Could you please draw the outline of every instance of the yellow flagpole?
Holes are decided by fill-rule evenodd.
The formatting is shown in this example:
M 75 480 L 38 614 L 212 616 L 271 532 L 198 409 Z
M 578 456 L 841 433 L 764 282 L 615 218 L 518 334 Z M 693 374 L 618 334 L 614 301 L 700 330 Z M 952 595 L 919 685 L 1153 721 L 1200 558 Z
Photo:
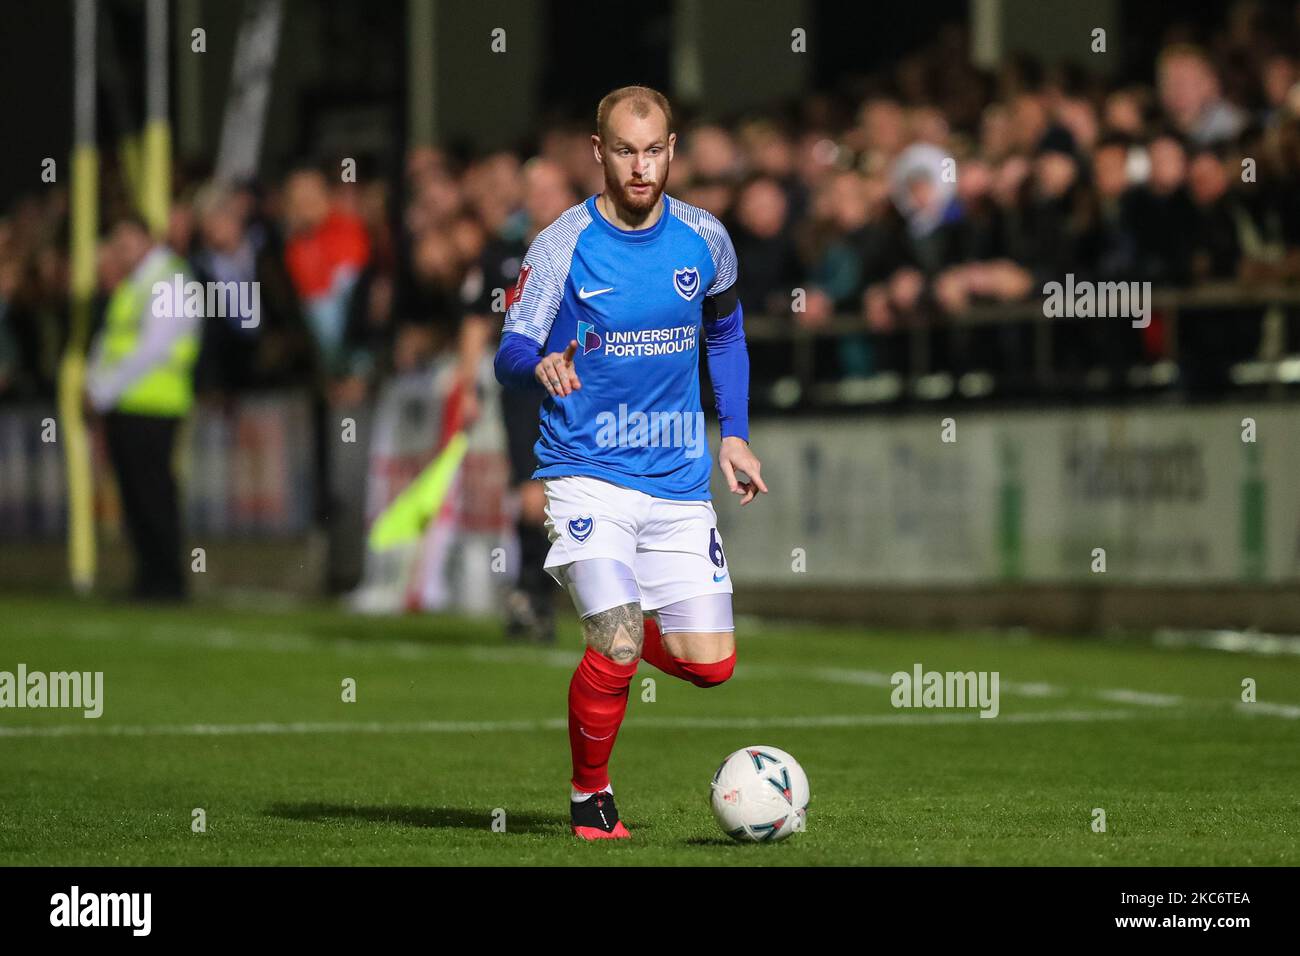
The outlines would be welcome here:
M 141 210 L 156 239 L 164 236 L 168 225 L 171 188 L 171 131 L 168 119 L 168 33 L 167 0 L 148 0 L 146 11 L 146 123 L 144 131 Z
M 96 573 L 96 559 L 90 443 L 82 411 L 88 343 L 96 279 L 96 236 L 98 228 L 98 154 L 95 135 L 95 0 L 76 0 L 74 26 L 74 137 L 70 215 L 70 278 L 71 328 L 66 350 L 60 365 L 58 407 L 67 472 L 68 496 L 68 557 L 71 582 L 75 590 L 84 594 L 93 587 Z

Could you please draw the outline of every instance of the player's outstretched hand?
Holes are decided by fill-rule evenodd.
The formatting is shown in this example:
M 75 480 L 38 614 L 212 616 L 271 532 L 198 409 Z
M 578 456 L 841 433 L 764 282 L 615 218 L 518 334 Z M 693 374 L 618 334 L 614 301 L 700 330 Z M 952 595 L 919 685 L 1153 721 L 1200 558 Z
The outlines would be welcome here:
M 535 376 L 540 384 L 548 391 L 551 396 L 556 398 L 568 395 L 581 387 L 574 363 L 578 343 L 576 339 L 571 341 L 563 353 L 552 353 L 544 357 L 535 368 Z
M 719 463 L 724 476 L 732 493 L 743 496 L 740 504 L 744 506 L 754 499 L 758 492 L 767 493 L 768 489 L 761 477 L 761 463 L 743 439 L 732 436 L 722 439 L 719 455 Z M 743 473 L 748 480 L 742 482 L 736 477 L 738 471 Z

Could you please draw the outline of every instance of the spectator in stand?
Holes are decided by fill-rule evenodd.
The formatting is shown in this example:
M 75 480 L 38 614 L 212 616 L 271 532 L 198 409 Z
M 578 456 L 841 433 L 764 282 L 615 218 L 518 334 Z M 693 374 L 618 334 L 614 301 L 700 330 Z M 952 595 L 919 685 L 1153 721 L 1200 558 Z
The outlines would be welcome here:
M 1229 189 L 1229 181 L 1224 159 L 1212 148 L 1196 150 L 1189 165 L 1187 178 L 1190 197 L 1192 201 L 1194 227 L 1191 239 L 1191 275 L 1198 281 L 1231 279 L 1235 277 L 1241 252 L 1237 229 L 1237 214 Z
M 717 125 L 707 124 L 693 127 L 685 136 L 686 158 L 695 177 L 705 181 L 729 180 L 734 182 L 742 173 L 742 162 L 738 148 L 730 132 Z
M 1189 240 L 1191 279 L 1202 282 L 1231 279 L 1236 276 L 1241 253 L 1238 229 L 1240 211 L 1229 189 L 1228 173 L 1223 160 L 1216 150 L 1206 147 L 1195 152 L 1188 166 L 1187 188 L 1192 207 L 1193 228 Z M 1261 319 L 1256 310 L 1214 310 L 1210 315 L 1200 310 L 1184 309 L 1180 317 L 1179 332 L 1181 366 L 1186 386 L 1202 394 L 1227 388 L 1231 364 L 1254 357 L 1260 341 Z
M 1086 232 L 1081 249 L 1082 262 L 1093 277 L 1103 281 L 1128 281 L 1136 268 L 1136 247 L 1133 233 L 1129 176 L 1129 158 L 1133 147 L 1128 139 L 1119 135 L 1109 135 L 1096 145 L 1091 154 L 1091 189 L 1085 223 Z
M 752 303 L 754 313 L 779 315 L 789 312 L 792 291 L 799 283 L 801 270 L 789 223 L 787 194 L 775 178 L 760 174 L 747 182 L 739 191 L 735 214 L 736 226 L 731 232 L 738 260 L 747 264 L 737 281 L 741 302 Z
M 1288 98 L 1300 85 L 1300 66 L 1295 57 L 1277 52 L 1268 58 L 1262 69 L 1261 81 L 1264 97 L 1264 106 L 1259 115 L 1259 124 L 1266 128 L 1275 126 L 1286 119 L 1290 114 L 1288 108 Z
M 682 161 L 674 161 L 670 190 L 687 202 L 702 208 L 723 220 L 730 220 L 736 193 L 736 185 L 741 179 L 743 164 L 737 144 L 729 132 L 716 125 L 707 124 L 694 127 L 683 137 Z M 602 182 L 593 192 L 600 192 L 604 187 Z
M 396 306 L 396 327 L 391 364 L 396 372 L 405 372 L 427 364 L 438 353 L 453 346 L 457 339 L 463 315 L 461 288 L 467 270 L 450 230 L 427 230 L 413 239 L 410 258 Z
M 956 198 L 956 162 L 939 147 L 917 143 L 903 150 L 890 171 L 889 188 L 893 211 L 886 220 L 889 233 L 875 258 L 863 300 L 867 325 L 878 331 L 885 331 L 910 322 L 921 304 L 931 280 L 953 262 L 956 224 L 959 214 Z
M 347 336 L 354 293 L 370 255 L 370 242 L 360 217 L 337 206 L 323 172 L 304 168 L 289 175 L 284 188 L 285 263 L 303 311 L 314 348 L 316 381 L 313 409 L 316 445 L 317 524 L 325 535 L 327 559 L 326 584 L 331 594 L 348 590 L 355 582 L 358 562 L 355 545 L 360 536 L 359 522 L 365 520 L 351 484 L 354 475 L 364 473 L 364 446 L 339 443 L 339 420 L 364 415 L 370 364 L 370 354 L 355 348 Z
M 201 187 L 194 196 L 193 209 L 198 238 L 191 259 L 198 282 L 239 283 L 249 290 L 257 283 L 256 299 L 246 290 L 241 301 L 256 301 L 257 313 L 248 317 L 229 310 L 225 317 L 213 315 L 205 325 L 195 384 L 200 392 L 217 391 L 227 395 L 276 383 L 277 375 L 287 374 L 292 367 L 290 336 L 292 327 L 300 321 L 293 293 L 278 250 L 269 246 L 267 233 L 249 221 L 251 202 L 246 192 L 214 181 Z
M 288 238 L 284 255 L 288 271 L 302 305 L 317 351 L 321 369 L 331 395 L 342 404 L 352 404 L 364 397 L 367 368 L 354 366 L 346 342 L 347 317 L 353 291 L 370 255 L 370 242 L 361 218 L 336 206 L 324 173 L 312 168 L 292 172 L 285 185 L 285 231 Z
M 828 177 L 813 197 L 814 218 L 805 236 L 805 258 L 809 264 L 805 309 L 794 316 L 801 325 L 814 328 L 822 326 L 836 313 L 853 312 L 867 281 L 885 270 L 890 264 L 879 262 L 891 238 L 878 224 L 867 180 L 852 171 L 842 171 Z
M 1136 249 L 1135 278 L 1161 285 L 1186 285 L 1192 278 L 1192 238 L 1195 231 L 1196 213 L 1186 187 L 1187 159 L 1183 141 L 1174 132 L 1161 132 L 1151 139 L 1147 146 L 1150 168 L 1148 180 L 1133 191 L 1131 220 Z
M 892 98 L 876 97 L 864 103 L 859 113 L 857 126 L 846 135 L 846 144 L 860 154 L 860 167 L 866 174 L 883 173 L 908 144 L 906 115 L 900 104 Z
M 772 122 L 763 121 L 751 123 L 741 129 L 741 139 L 747 166 L 752 175 L 766 176 L 785 193 L 788 221 L 801 221 L 806 214 L 809 198 L 807 189 L 796 174 L 796 154 L 795 145 L 789 134 Z
M 1103 117 L 1104 133 L 1136 140 L 1143 137 L 1147 124 L 1146 117 L 1150 98 L 1146 90 L 1138 88 L 1129 88 L 1113 92 L 1106 98 Z
M 1175 44 L 1162 51 L 1157 62 L 1158 91 L 1161 105 L 1180 134 L 1196 146 L 1212 145 L 1236 138 L 1247 125 L 1248 118 L 1243 110 L 1223 97 L 1219 76 L 1203 50 L 1190 44 Z

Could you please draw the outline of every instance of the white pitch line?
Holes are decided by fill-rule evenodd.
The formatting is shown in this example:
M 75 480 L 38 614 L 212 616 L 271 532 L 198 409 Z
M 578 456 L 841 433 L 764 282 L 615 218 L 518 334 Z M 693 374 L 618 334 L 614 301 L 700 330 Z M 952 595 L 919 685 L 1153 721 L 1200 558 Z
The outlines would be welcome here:
M 737 665 L 737 675 L 752 676 L 761 679 L 800 677 L 831 683 L 878 687 L 893 687 L 892 675 L 877 671 L 826 666 L 818 667 L 783 667 L 771 665 Z M 1122 688 L 1076 692 L 1103 701 L 1145 706 L 1166 707 L 1188 703 L 1185 699 L 1176 695 L 1152 693 Z M 1017 682 L 1000 680 L 1000 691 L 1016 696 L 1039 698 L 1068 696 L 1071 690 L 1043 682 Z
M 1186 702 L 1181 696 L 1146 692 L 1122 689 L 1105 689 L 1094 692 L 1097 698 L 1111 702 L 1158 707 L 1165 707 L 1176 706 Z
M 1235 653 L 1247 653 L 1265 655 L 1300 655 L 1300 639 L 1293 635 L 1272 634 L 1249 631 L 1225 630 L 1197 631 L 1161 630 L 1154 633 L 1154 641 L 1158 646 L 1175 648 L 1194 647 L 1206 648 Z
M 248 650 L 284 653 L 317 653 L 327 649 L 344 655 L 389 656 L 405 660 L 459 658 L 488 663 L 528 663 L 559 669 L 570 669 L 575 665 L 577 650 L 463 644 L 443 645 L 404 640 L 373 641 L 347 638 L 323 638 L 296 632 L 268 632 L 251 636 L 225 627 L 190 631 L 174 626 L 155 626 L 145 631 L 124 635 L 114 629 L 94 627 L 96 622 L 86 622 L 74 636 L 96 640 L 115 640 L 139 636 L 155 642 L 204 646 L 222 650 Z M 1126 688 L 1072 689 L 1043 682 L 1000 681 L 1000 691 L 1015 696 L 1034 698 L 1080 696 L 1112 703 L 1164 709 L 1187 704 L 1220 705 L 1219 701 L 1196 701 L 1176 695 L 1155 693 Z M 892 686 L 891 675 L 879 671 L 831 666 L 793 666 L 740 663 L 735 670 L 738 677 L 765 680 L 799 678 L 828 683 L 881 687 Z M 1255 711 L 1291 718 L 1292 704 Z
M 812 667 L 738 664 L 736 672 L 741 676 L 755 676 L 761 679 L 796 676 L 832 683 L 879 687 L 894 687 L 893 675 L 877 671 L 826 666 Z M 1069 692 L 1064 688 L 1039 682 L 1031 683 L 1000 681 L 1000 690 L 1014 695 L 1039 698 L 1065 695 Z
M 437 733 L 463 734 L 560 729 L 567 727 L 567 719 L 551 720 L 485 721 L 351 722 L 260 722 L 245 724 L 114 725 L 96 726 L 75 724 L 44 727 L 0 727 L 0 737 L 139 736 L 199 736 L 284 735 L 334 733 Z
M 372 722 L 262 722 L 243 724 L 118 725 L 73 724 L 44 727 L 0 727 L 0 738 L 44 738 L 98 736 L 146 737 L 159 736 L 204 736 L 417 733 L 450 734 L 557 731 L 568 728 L 565 717 L 544 720 Z M 1135 712 L 1118 710 L 1083 710 L 1002 714 L 995 718 L 981 718 L 975 713 L 819 715 L 806 716 L 714 718 L 674 717 L 633 719 L 624 724 L 624 729 L 687 729 L 846 728 L 899 725 L 910 726 L 1013 723 L 1020 724 L 1130 720 L 1138 716 Z
M 1300 719 L 1300 706 L 1292 705 L 1275 704 L 1266 702 L 1237 702 L 1236 711 L 1243 714 L 1264 714 L 1292 719 Z

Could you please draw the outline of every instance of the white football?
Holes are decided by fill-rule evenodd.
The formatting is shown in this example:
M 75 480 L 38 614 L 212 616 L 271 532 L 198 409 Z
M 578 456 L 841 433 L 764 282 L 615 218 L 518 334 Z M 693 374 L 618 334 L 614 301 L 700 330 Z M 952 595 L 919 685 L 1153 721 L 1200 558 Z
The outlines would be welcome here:
M 799 763 L 787 752 L 771 746 L 750 746 L 737 751 L 726 758 L 713 777 L 711 784 L 711 805 L 718 823 L 728 835 L 741 842 L 776 842 L 804 829 L 810 791 L 806 775 Z

